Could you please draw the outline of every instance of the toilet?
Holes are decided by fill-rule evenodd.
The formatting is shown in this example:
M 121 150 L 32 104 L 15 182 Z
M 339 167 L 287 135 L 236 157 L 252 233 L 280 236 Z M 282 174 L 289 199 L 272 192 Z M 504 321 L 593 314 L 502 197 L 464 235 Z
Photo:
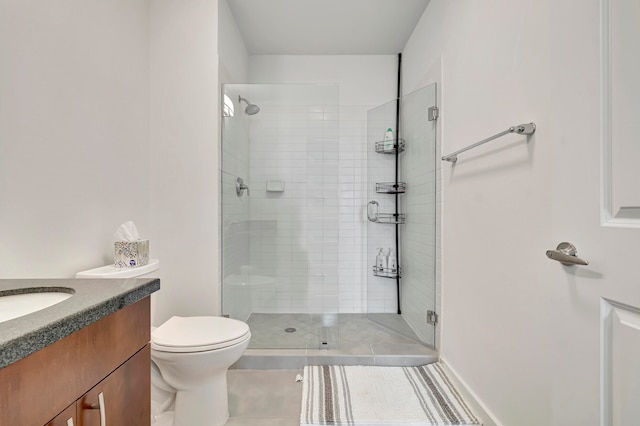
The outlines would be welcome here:
M 152 327 L 151 337 L 152 381 L 152 425 L 163 426 L 222 426 L 228 421 L 227 369 L 237 361 L 248 346 L 251 336 L 248 325 L 244 322 L 224 317 L 202 316 L 185 317 L 173 316 L 157 328 Z M 149 260 L 149 265 L 127 269 L 117 269 L 110 265 L 76 274 L 76 278 L 140 278 L 149 276 L 159 268 L 159 260 Z M 152 320 L 155 312 L 154 294 L 151 294 Z
M 152 332 L 151 357 L 158 367 L 164 380 L 177 391 L 175 398 L 175 415 L 174 426 L 200 425 L 222 426 L 228 421 L 227 369 L 238 360 L 248 345 L 251 335 L 247 324 L 237 320 L 220 317 L 182 317 L 174 316 Z

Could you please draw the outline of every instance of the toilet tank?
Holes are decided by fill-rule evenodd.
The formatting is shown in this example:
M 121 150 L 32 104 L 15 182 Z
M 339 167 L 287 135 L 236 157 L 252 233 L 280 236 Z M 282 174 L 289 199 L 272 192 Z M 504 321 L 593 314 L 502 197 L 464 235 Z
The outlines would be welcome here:
M 159 259 L 150 259 L 148 264 L 139 267 L 131 268 L 117 268 L 113 265 L 109 265 L 85 271 L 78 272 L 75 278 L 143 278 L 152 276 L 152 273 L 159 269 Z
M 158 277 L 156 272 L 159 268 L 159 259 L 150 259 L 148 264 L 133 268 L 116 268 L 113 264 L 85 271 L 78 272 L 75 277 L 85 279 L 89 278 L 100 279 L 115 279 L 138 278 L 143 278 Z M 156 314 L 157 292 L 151 294 L 150 306 L 151 322 L 155 326 Z

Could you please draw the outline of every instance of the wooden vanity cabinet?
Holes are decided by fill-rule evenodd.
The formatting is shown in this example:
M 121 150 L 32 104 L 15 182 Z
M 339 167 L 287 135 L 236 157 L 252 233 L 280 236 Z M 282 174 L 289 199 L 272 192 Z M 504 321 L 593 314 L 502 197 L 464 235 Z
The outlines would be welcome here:
M 77 401 L 76 407 L 78 420 L 76 426 L 101 426 L 101 415 L 99 407 L 99 395 L 102 394 L 104 403 L 103 408 L 107 425 L 143 425 L 148 426 L 150 422 L 150 347 L 147 345 L 123 365 L 112 373 Z M 138 373 L 142 371 L 147 372 L 144 376 Z
M 78 422 L 77 423 L 76 408 L 76 402 L 70 406 L 48 423 L 44 426 L 77 426 Z
M 149 370 L 150 348 L 148 344 L 126 362 L 65 410 L 44 426 L 101 426 L 100 393 L 102 397 L 104 417 L 107 425 L 149 425 L 150 409 L 143 409 L 149 405 L 150 391 L 150 375 L 142 375 L 137 372 Z
M 0 370 L 0 425 L 91 426 L 100 426 L 99 394 L 103 393 L 106 426 L 148 426 L 150 422 L 150 314 L 149 296 L 139 301 L 103 318 L 96 322 Z

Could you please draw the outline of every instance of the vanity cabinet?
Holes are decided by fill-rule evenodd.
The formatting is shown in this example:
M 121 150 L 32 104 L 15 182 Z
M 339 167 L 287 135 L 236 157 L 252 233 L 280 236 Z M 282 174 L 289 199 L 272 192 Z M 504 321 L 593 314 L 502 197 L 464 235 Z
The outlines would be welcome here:
M 102 395 L 103 404 L 102 409 L 108 425 L 150 425 L 150 367 L 149 363 L 150 355 L 150 348 L 148 344 L 124 364 L 79 399 L 76 406 L 78 420 L 76 426 L 101 426 L 100 395 Z M 139 372 L 147 372 L 143 375 Z
M 75 403 L 70 406 L 48 423 L 44 426 L 77 426 L 78 422 L 77 423 L 76 410 L 76 405 Z
M 64 338 L 0 370 L 0 425 L 93 426 L 101 426 L 101 418 L 99 396 L 102 392 L 106 425 L 148 426 L 150 422 L 150 315 L 149 296 L 123 308 Z

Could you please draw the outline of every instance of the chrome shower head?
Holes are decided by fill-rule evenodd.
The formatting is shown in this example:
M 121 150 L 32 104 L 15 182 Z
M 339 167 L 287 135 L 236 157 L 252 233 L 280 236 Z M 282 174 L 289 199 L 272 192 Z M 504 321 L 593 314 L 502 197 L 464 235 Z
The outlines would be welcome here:
M 238 101 L 240 102 L 244 101 L 247 105 L 245 109 L 245 113 L 248 115 L 253 115 L 257 114 L 260 110 L 261 109 L 257 105 L 253 104 L 248 100 L 247 99 L 240 96 L 238 96 Z

